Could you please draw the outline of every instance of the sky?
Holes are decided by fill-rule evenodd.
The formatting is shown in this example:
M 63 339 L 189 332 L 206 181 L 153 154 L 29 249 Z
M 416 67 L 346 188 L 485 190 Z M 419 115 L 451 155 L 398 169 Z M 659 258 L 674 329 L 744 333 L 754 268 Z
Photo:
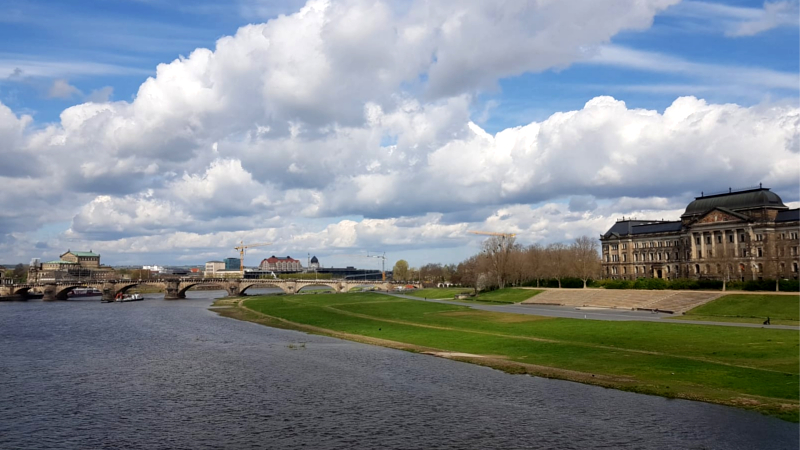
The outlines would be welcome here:
M 108 265 L 188 265 L 235 256 L 238 242 L 273 244 L 249 250 L 245 264 L 254 265 L 269 255 L 318 256 L 322 265 L 379 268 L 381 260 L 357 255 L 386 254 L 387 269 L 402 258 L 415 267 L 428 263 L 456 263 L 478 252 L 483 237 L 469 231 L 516 232 L 519 244 L 568 242 L 582 235 L 599 236 L 621 217 L 676 220 L 695 195 L 762 184 L 780 195 L 788 206 L 798 207 L 800 198 L 800 31 L 798 2 L 639 0 L 532 1 L 398 0 L 223 1 L 91 0 L 76 2 L 5 0 L 0 29 L 0 263 L 56 259 L 67 250 L 94 250 Z

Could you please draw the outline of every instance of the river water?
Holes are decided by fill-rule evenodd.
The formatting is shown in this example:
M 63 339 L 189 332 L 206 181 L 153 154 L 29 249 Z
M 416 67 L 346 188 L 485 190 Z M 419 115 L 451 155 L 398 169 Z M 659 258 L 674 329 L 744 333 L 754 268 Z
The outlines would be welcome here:
M 208 310 L 212 298 L 222 292 L 189 292 L 188 300 L 164 301 L 155 293 L 142 302 L 102 304 L 98 301 L 0 303 L 0 449 L 68 448 L 73 449 L 191 449 L 220 448 L 331 449 L 370 448 L 425 449 L 606 448 L 639 449 L 798 449 L 798 425 L 735 408 L 641 395 L 563 381 L 515 375 L 460 362 L 225 319 Z

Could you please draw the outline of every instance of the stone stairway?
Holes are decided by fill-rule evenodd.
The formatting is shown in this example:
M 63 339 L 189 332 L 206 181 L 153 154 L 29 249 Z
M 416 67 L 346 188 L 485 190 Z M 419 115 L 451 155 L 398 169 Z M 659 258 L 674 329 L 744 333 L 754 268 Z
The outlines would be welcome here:
M 640 290 L 573 289 L 548 289 L 532 298 L 522 302 L 522 304 L 559 305 L 565 306 L 652 310 L 657 309 L 664 312 L 681 313 L 694 307 L 712 300 L 723 294 L 715 292 Z
M 676 314 L 682 314 L 691 309 L 716 299 L 725 294 L 720 292 L 675 292 L 674 294 L 666 298 L 652 302 L 638 309 L 653 310 L 658 309 L 659 311 L 670 312 Z

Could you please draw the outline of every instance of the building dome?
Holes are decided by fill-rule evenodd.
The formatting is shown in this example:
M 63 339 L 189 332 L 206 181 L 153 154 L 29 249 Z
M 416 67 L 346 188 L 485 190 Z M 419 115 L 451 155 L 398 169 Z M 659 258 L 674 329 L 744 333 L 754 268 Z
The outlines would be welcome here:
M 780 197 L 766 188 L 758 188 L 748 190 L 697 197 L 687 207 L 681 218 L 703 214 L 715 208 L 721 207 L 733 211 L 762 208 L 783 209 L 789 209 L 783 203 Z
M 316 256 L 313 256 L 310 261 L 310 263 L 317 263 L 319 262 Z

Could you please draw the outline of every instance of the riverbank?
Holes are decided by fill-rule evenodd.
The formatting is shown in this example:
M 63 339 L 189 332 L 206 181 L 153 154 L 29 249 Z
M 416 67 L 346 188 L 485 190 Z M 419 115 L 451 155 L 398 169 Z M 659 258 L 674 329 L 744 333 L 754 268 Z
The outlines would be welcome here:
M 278 328 L 285 328 L 470 362 L 509 372 L 561 379 L 665 397 L 690 399 L 751 409 L 798 423 L 798 334 L 792 331 L 763 329 L 729 329 L 696 325 L 617 322 L 549 318 L 471 310 L 465 307 L 400 299 L 377 294 L 323 294 L 311 296 L 258 297 L 242 301 L 228 300 L 219 303 L 215 311 L 225 316 Z

